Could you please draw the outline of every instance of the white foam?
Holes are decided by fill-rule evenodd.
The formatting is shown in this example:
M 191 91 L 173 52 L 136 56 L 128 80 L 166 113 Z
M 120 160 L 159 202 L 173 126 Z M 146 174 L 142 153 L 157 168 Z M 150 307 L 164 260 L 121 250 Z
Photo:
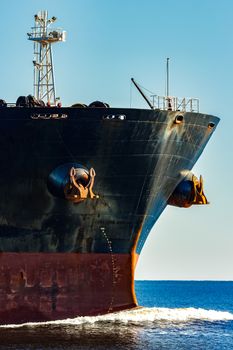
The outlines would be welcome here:
M 18 325 L 8 325 L 0 326 L 0 328 L 15 328 L 24 326 L 28 326 L 33 327 L 45 325 L 72 325 L 74 326 L 87 324 L 92 325 L 98 323 L 107 323 L 128 324 L 132 323 L 136 324 L 152 322 L 162 322 L 162 321 L 171 323 L 178 322 L 207 321 L 228 321 L 233 320 L 233 314 L 229 312 L 224 311 L 208 310 L 200 308 L 154 308 L 156 307 L 151 308 L 139 307 L 139 308 L 107 314 L 108 315 L 77 317 L 77 318 L 54 321 L 49 322 L 31 323 L 26 323 Z

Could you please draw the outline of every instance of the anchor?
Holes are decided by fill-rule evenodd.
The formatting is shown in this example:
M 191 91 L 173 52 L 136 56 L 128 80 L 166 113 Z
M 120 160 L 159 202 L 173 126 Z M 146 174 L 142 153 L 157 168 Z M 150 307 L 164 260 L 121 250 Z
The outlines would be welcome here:
M 64 190 L 65 198 L 70 201 L 74 203 L 79 203 L 83 201 L 88 198 L 92 199 L 97 198 L 99 198 L 99 196 L 94 194 L 93 189 L 94 181 L 96 174 L 94 168 L 91 168 L 89 172 L 82 168 L 77 168 L 73 167 L 70 169 L 69 176 L 69 181 L 67 184 L 64 188 Z

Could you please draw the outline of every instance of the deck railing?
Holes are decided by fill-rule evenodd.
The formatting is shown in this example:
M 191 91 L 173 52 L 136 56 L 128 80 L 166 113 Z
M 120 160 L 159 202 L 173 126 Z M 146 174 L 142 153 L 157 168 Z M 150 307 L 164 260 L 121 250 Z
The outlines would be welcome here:
M 198 113 L 199 111 L 199 99 L 195 98 L 181 98 L 169 96 L 165 96 L 151 95 L 153 107 L 156 109 L 166 110 L 188 112 L 194 112 Z

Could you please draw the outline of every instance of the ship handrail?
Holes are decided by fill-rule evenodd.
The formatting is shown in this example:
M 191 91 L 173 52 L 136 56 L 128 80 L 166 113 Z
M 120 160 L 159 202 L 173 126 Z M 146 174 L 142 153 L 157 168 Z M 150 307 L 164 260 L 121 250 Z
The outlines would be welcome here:
M 199 111 L 199 100 L 198 98 L 186 97 L 181 98 L 172 96 L 167 96 L 151 95 L 153 108 L 156 109 L 187 112 L 193 112 L 198 113 Z
M 44 41 L 48 42 L 61 41 L 65 41 L 66 39 L 66 31 L 65 31 L 60 28 L 52 28 L 51 31 L 46 31 L 43 29 L 39 30 L 41 29 L 38 27 L 32 27 L 32 32 L 28 33 L 27 32 L 28 38 L 29 40 L 34 41 Z

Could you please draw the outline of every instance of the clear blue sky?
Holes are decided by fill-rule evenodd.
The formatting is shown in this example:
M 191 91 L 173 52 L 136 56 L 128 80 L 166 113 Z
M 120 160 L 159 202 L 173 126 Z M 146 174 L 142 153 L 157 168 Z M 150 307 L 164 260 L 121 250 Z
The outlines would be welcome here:
M 33 15 L 40 10 L 47 9 L 50 15 L 58 17 L 57 25 L 67 30 L 67 43 L 57 44 L 54 50 L 57 95 L 61 97 L 64 105 L 69 105 L 75 102 L 89 103 L 98 99 L 108 102 L 112 106 L 128 107 L 130 103 L 130 78 L 133 77 L 144 86 L 158 94 L 165 94 L 165 59 L 169 56 L 171 74 L 170 93 L 175 96 L 199 97 L 202 112 L 216 115 L 221 118 L 221 122 L 194 169 L 196 175 L 202 174 L 205 181 L 205 192 L 211 204 L 205 207 L 192 207 L 191 209 L 167 208 L 160 218 L 147 241 L 140 258 L 136 274 L 137 279 L 222 279 L 233 280 L 233 208 L 232 204 L 233 144 L 232 88 L 233 74 L 233 1 L 229 0 L 216 1 L 210 0 L 51 0 L 31 1 L 27 0 L 1 0 L 0 23 L 1 28 L 0 81 L 0 97 L 10 102 L 15 102 L 18 96 L 32 93 L 33 72 L 32 67 L 32 43 L 28 41 L 26 35 L 33 23 Z M 147 107 L 137 92 L 133 89 L 133 106 L 142 108 Z

